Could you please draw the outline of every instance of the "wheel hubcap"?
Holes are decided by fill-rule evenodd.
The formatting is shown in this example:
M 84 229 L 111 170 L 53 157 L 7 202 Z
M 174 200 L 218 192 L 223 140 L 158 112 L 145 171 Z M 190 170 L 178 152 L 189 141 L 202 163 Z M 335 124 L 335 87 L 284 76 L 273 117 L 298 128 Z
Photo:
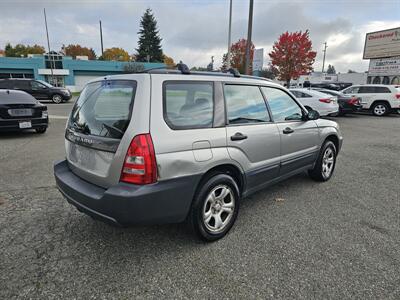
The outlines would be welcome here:
M 206 228 L 210 231 L 214 233 L 220 233 L 226 228 L 233 216 L 235 208 L 235 200 L 234 195 L 230 187 L 226 185 L 217 185 L 208 195 L 203 208 L 203 221 Z
M 334 156 L 334 152 L 331 148 L 327 148 L 324 153 L 322 163 L 322 174 L 325 179 L 329 178 L 330 177 L 334 166 L 335 160 Z
M 53 98 L 54 102 L 58 103 L 61 102 L 61 97 L 57 95 L 58 96 L 54 96 Z
M 374 111 L 376 115 L 381 115 L 385 114 L 386 111 L 386 107 L 383 105 L 377 105 L 376 107 L 375 105 Z

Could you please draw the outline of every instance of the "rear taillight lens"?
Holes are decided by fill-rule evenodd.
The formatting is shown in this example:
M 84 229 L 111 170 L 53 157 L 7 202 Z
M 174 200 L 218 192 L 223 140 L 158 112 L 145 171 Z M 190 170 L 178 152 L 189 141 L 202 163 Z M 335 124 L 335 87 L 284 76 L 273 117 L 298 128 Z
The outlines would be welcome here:
M 319 101 L 325 103 L 329 103 L 333 102 L 333 100 L 329 98 L 323 98 L 319 99 Z
M 350 99 L 348 103 L 351 105 L 358 105 L 359 104 L 359 100 L 356 98 L 354 97 Z
M 396 99 L 400 99 L 400 93 L 396 93 L 398 94 L 395 94 Z
M 134 137 L 130 144 L 129 148 L 126 155 L 122 170 L 121 175 L 120 181 L 128 183 L 138 184 L 140 185 L 153 183 L 157 181 L 157 170 L 154 147 L 150 134 L 142 134 Z

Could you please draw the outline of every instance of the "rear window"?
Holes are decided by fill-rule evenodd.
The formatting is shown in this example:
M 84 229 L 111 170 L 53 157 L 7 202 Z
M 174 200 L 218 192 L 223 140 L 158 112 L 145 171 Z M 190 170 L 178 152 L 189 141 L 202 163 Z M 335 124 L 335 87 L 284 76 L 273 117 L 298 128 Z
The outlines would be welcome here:
M 213 90 L 213 82 L 167 82 L 164 83 L 164 94 L 163 98 L 164 112 L 164 118 L 169 127 L 173 129 L 184 129 L 207 128 L 212 127 L 214 105 Z
M 88 84 L 82 92 L 72 111 L 69 123 L 69 128 L 74 131 L 89 135 L 121 139 L 130 121 L 136 88 L 136 81 L 110 80 Z

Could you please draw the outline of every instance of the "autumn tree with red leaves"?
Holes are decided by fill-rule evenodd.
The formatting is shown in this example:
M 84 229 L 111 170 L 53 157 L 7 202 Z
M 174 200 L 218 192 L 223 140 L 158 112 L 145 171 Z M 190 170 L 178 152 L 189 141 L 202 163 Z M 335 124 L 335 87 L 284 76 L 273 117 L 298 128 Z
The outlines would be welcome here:
M 312 66 L 315 60 L 316 52 L 312 50 L 312 43 L 309 37 L 309 32 L 307 29 L 303 34 L 301 31 L 292 33 L 286 32 L 279 36 L 278 41 L 274 43 L 272 52 L 269 53 L 272 65 L 278 70 L 278 76 L 279 80 L 285 81 L 289 88 L 291 79 L 296 79 L 301 75 L 309 73 L 313 70 Z
M 245 59 L 247 39 L 240 39 L 235 43 L 231 45 L 230 61 L 230 65 L 232 68 L 236 68 L 241 74 L 245 74 L 246 72 L 245 67 L 245 63 L 246 57 Z M 255 47 L 253 43 L 251 43 L 250 48 L 250 70 L 252 65 Z M 227 62 L 227 54 L 223 54 L 223 61 L 222 68 L 226 70 Z

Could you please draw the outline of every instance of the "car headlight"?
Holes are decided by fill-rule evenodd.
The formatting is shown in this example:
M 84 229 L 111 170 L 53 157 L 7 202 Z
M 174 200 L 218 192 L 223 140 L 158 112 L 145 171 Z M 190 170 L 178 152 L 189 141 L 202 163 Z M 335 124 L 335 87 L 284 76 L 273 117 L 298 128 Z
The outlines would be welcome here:
M 42 111 L 42 118 L 48 118 L 48 111 L 46 110 L 47 111 Z

